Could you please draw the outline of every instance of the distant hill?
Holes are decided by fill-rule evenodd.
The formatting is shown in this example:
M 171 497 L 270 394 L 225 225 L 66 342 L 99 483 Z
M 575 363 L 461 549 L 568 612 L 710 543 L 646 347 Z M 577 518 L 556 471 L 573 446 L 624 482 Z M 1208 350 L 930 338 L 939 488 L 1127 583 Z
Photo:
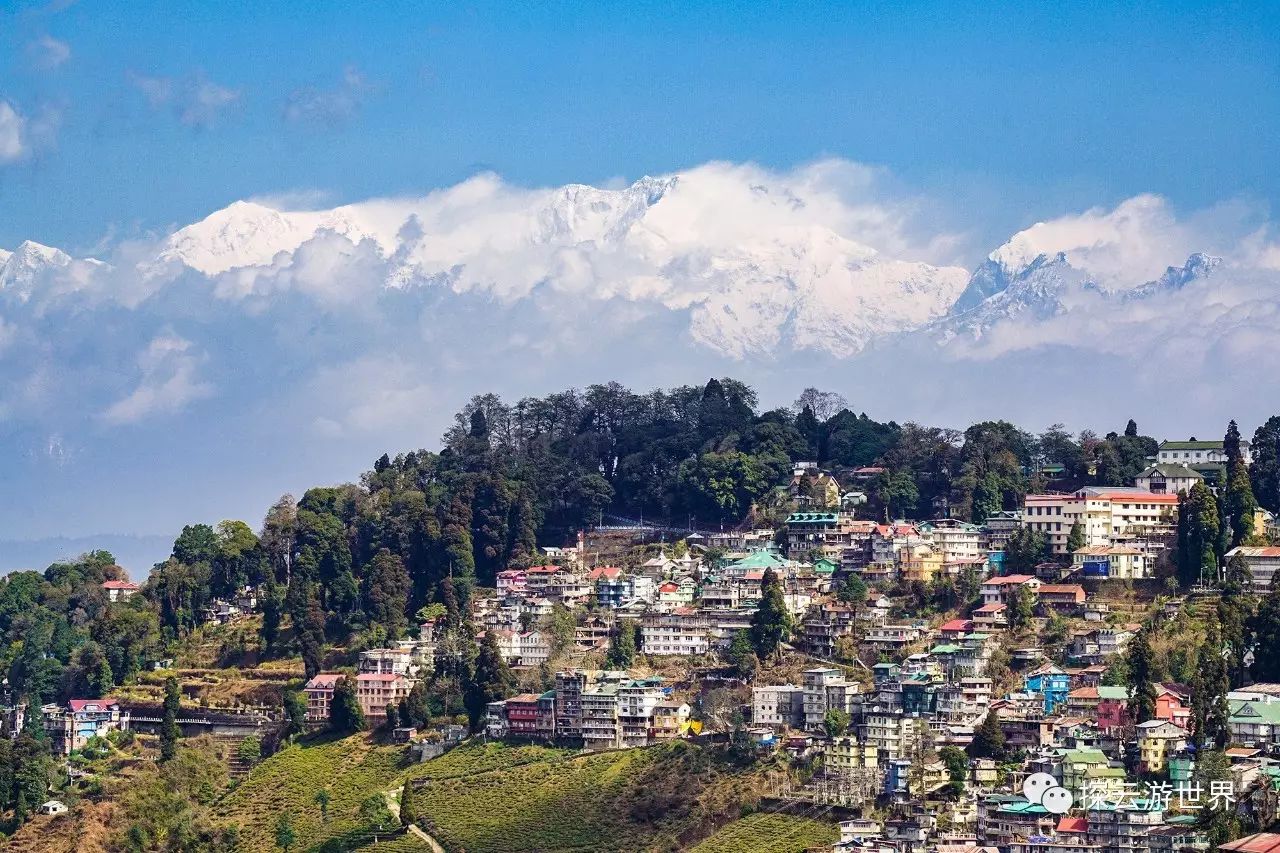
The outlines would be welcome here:
M 116 562 L 127 569 L 132 579 L 139 582 L 147 577 L 153 565 L 169 556 L 174 537 L 170 535 L 138 535 L 105 534 L 83 537 L 61 537 L 27 540 L 0 540 L 0 574 L 26 569 L 42 571 L 52 563 L 76 557 L 88 551 L 107 550 L 116 558 Z

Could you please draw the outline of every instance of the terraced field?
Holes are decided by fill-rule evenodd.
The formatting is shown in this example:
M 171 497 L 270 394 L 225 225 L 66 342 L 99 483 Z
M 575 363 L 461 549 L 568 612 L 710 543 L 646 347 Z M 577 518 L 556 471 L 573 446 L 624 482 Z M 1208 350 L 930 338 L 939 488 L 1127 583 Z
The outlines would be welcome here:
M 783 814 L 756 813 L 729 824 L 692 849 L 692 853 L 800 853 L 808 848 L 829 845 L 839 839 L 839 832 L 834 824 Z
M 401 748 L 371 745 L 362 736 L 337 740 L 320 740 L 294 745 L 265 761 L 216 807 L 220 819 L 239 824 L 245 851 L 274 851 L 274 823 L 280 811 L 290 810 L 300 849 L 362 849 L 369 840 L 359 816 L 360 806 L 371 793 L 392 790 L 408 781 L 415 785 L 421 826 L 451 852 L 492 853 L 525 850 L 559 853 L 666 851 L 687 850 L 697 845 L 728 814 L 736 814 L 743 804 L 756 801 L 761 784 L 759 773 L 726 766 L 720 753 L 682 744 L 584 755 L 546 747 L 468 744 L 422 764 L 405 764 Z M 409 836 L 376 848 L 413 851 L 421 846 Z M 328 819 L 323 821 L 314 797 L 322 787 L 329 791 Z

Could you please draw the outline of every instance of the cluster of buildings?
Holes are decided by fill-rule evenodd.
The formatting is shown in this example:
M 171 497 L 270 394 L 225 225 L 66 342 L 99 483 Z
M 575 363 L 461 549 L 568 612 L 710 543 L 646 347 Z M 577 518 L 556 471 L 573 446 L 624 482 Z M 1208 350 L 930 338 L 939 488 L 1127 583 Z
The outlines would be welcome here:
M 657 677 L 635 678 L 622 671 L 593 671 L 569 670 L 556 673 L 554 688 L 541 694 L 523 694 L 489 704 L 486 710 L 485 731 L 488 737 L 580 741 L 585 748 L 594 750 L 644 746 L 681 737 L 691 731 L 689 704 L 672 700 L 672 691 Z
M 401 640 L 391 647 L 368 650 L 361 653 L 354 681 L 356 697 L 366 720 L 372 726 L 381 725 L 386 719 L 387 705 L 395 705 L 408 696 L 415 683 L 431 674 L 434 668 L 436 645 L 433 640 L 433 624 L 421 625 L 420 639 Z M 322 672 L 309 679 L 303 689 L 307 702 L 306 721 L 318 725 L 329 722 L 331 705 L 336 685 L 340 679 L 353 677 L 341 672 Z

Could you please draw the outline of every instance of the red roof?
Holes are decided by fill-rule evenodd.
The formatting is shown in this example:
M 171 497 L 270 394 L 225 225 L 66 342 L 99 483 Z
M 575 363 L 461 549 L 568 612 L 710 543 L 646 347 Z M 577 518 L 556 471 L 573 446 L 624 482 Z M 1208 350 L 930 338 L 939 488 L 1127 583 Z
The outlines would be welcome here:
M 393 673 L 360 673 L 357 677 L 357 681 L 363 681 L 368 682 L 372 681 L 385 682 L 392 682 L 403 678 L 404 677 Z
M 1082 817 L 1073 817 L 1063 816 L 1059 821 L 1057 828 L 1057 832 L 1064 832 L 1083 833 L 1088 831 L 1088 822 L 1086 818 Z
M 1176 504 L 1178 500 L 1177 495 L 1151 493 L 1147 492 L 1102 492 L 1088 495 L 1088 499 L 1099 500 L 1107 500 L 1124 503 L 1153 503 Z
M 973 611 L 974 614 L 988 614 L 997 613 L 1007 608 L 1006 605 L 1001 603 L 988 603 L 990 604 L 985 604 Z
M 1036 579 L 1032 576 L 1014 574 L 1016 575 L 999 576 L 988 578 L 983 585 L 1020 585 Z
M 322 672 L 311 678 L 306 684 L 304 689 L 323 689 L 332 688 L 338 680 L 345 676 L 341 673 L 326 673 Z
M 744 580 L 763 580 L 763 571 L 754 570 L 745 572 L 743 576 Z
M 1280 834 L 1274 833 L 1259 833 L 1252 835 L 1246 836 L 1235 841 L 1218 845 L 1217 849 L 1221 851 L 1244 851 L 1244 853 L 1274 853 L 1280 850 Z
M 535 566 L 531 567 L 526 570 L 526 575 L 532 573 L 547 574 L 559 571 L 559 567 L 554 565 L 547 565 L 543 566 Z
M 109 580 L 102 583 L 102 588 L 110 590 L 137 590 L 141 587 L 129 581 Z
M 615 567 L 598 567 L 591 570 L 588 575 L 589 579 L 594 581 L 602 577 L 612 580 L 620 576 L 622 569 Z
M 949 632 L 953 632 L 957 631 L 966 632 L 972 628 L 972 620 L 956 618 L 949 621 L 940 626 L 940 631 Z
M 112 698 L 103 698 L 101 699 L 72 699 L 68 701 L 69 708 L 74 712 L 78 712 L 84 710 L 87 706 L 94 705 L 98 706 L 103 709 L 107 709 L 118 704 L 116 700 Z

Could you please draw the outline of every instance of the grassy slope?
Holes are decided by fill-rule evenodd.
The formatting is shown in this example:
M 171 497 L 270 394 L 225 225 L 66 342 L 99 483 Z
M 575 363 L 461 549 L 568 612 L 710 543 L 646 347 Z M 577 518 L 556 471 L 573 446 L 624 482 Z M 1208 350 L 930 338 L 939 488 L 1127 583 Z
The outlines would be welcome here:
M 830 845 L 839 839 L 839 832 L 833 824 L 789 815 L 759 813 L 750 815 L 727 825 L 694 848 L 691 853 L 743 853 L 747 851 L 768 851 L 772 853 L 800 853 L 807 848 Z
M 755 796 L 760 776 L 721 765 L 711 752 L 685 744 L 587 755 L 534 746 L 466 745 L 424 764 L 403 765 L 400 749 L 371 745 L 359 737 L 340 740 L 321 739 L 290 747 L 263 763 L 216 807 L 221 818 L 239 824 L 245 851 L 273 851 L 274 822 L 281 810 L 291 810 L 300 850 L 312 849 L 330 837 L 350 837 L 359 828 L 358 807 L 371 793 L 393 789 L 408 779 L 419 780 L 418 806 L 428 817 L 421 823 L 449 849 L 479 853 L 521 850 L 558 851 L 660 851 L 689 849 Z M 313 796 L 324 786 L 331 795 L 328 823 L 323 823 Z M 420 849 L 410 838 L 377 849 Z

